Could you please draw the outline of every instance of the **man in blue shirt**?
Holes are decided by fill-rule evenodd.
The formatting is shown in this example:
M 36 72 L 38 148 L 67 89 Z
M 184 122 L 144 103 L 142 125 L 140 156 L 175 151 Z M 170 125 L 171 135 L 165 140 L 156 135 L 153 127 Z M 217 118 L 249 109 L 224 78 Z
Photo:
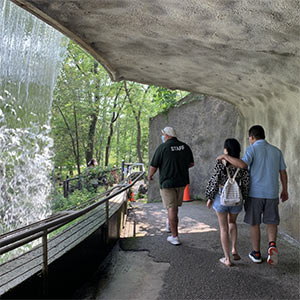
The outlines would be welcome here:
M 278 211 L 279 197 L 279 175 L 282 186 L 282 190 L 280 196 L 282 202 L 288 200 L 288 192 L 287 185 L 288 179 L 283 155 L 279 149 L 265 141 L 265 135 L 263 127 L 259 125 L 254 125 L 249 130 L 249 139 L 250 145 L 246 150 L 245 154 L 242 160 L 226 155 L 221 155 L 216 159 L 225 159 L 233 165 L 240 168 L 249 168 L 250 172 L 250 189 L 248 199 L 245 203 L 245 210 L 246 212 L 244 221 L 251 225 L 251 239 L 253 250 L 248 256 L 254 263 L 261 263 L 262 259 L 260 251 L 260 232 L 261 216 L 263 216 L 263 223 L 266 224 L 268 238 L 269 242 L 267 262 L 272 265 L 276 265 L 278 261 L 278 249 L 276 248 L 277 230 L 280 221 Z

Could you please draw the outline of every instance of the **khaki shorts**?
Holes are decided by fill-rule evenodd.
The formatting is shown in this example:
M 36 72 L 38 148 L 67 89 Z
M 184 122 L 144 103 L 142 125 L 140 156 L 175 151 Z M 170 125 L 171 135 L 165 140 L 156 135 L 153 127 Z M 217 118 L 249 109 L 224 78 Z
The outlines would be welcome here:
M 168 188 L 160 189 L 160 194 L 162 198 L 163 204 L 165 208 L 176 208 L 182 205 L 183 200 L 183 196 L 185 187 L 180 187 L 176 188 Z

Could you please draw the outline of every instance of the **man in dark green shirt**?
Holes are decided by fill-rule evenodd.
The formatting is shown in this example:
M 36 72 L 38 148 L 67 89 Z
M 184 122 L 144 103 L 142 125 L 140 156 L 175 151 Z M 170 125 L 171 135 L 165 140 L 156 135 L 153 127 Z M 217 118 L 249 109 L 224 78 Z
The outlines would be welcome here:
M 182 205 L 184 189 L 189 182 L 189 168 L 194 165 L 194 161 L 192 152 L 189 146 L 176 138 L 175 130 L 171 127 L 165 127 L 162 131 L 163 136 L 162 137 L 164 143 L 157 148 L 150 164 L 149 177 L 150 181 L 158 168 L 159 170 L 159 176 L 160 192 L 164 205 L 168 211 L 168 219 L 172 235 L 167 239 L 171 244 L 176 245 L 180 244 L 178 237 L 178 207 Z

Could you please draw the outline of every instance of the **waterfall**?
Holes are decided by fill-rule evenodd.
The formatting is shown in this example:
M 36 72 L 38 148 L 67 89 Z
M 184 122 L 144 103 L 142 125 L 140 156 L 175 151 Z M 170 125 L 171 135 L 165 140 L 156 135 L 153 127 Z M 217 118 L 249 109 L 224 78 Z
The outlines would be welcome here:
M 55 83 L 65 52 L 67 40 L 64 36 L 32 15 L 7 0 L 0 0 L 0 234 L 29 224 L 46 217 L 51 213 L 50 209 L 51 175 L 53 168 L 53 164 L 51 159 L 53 155 L 52 150 L 53 142 L 49 135 L 50 131 L 50 125 L 52 96 Z

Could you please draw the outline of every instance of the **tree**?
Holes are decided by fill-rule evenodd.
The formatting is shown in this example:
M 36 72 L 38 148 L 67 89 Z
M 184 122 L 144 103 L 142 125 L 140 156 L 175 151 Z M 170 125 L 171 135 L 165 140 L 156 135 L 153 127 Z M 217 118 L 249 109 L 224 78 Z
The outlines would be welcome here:
M 134 88 L 136 89 L 130 89 L 133 91 L 137 94 L 135 98 L 135 102 L 134 104 L 133 98 L 130 94 L 130 91 L 128 90 L 126 81 L 124 81 L 124 88 L 133 114 L 136 121 L 136 128 L 137 132 L 136 139 L 136 146 L 138 158 L 140 163 L 143 163 L 143 157 L 141 149 L 141 135 L 142 137 L 141 128 L 141 118 L 142 108 L 144 104 L 145 106 L 145 101 L 146 95 L 150 87 L 150 86 L 143 87 L 141 84 L 140 89 Z M 131 86 L 134 86 L 133 82 Z
M 64 152 L 72 153 L 72 157 L 67 158 L 64 165 L 70 165 L 70 161 L 75 161 L 77 166 L 77 172 L 80 173 L 80 166 L 83 160 L 87 163 L 93 157 L 95 148 L 95 136 L 101 110 L 107 100 L 108 95 L 111 93 L 111 82 L 107 73 L 92 57 L 88 55 L 74 43 L 70 42 L 68 49 L 68 54 L 64 62 L 63 67 L 58 79 L 54 94 L 53 116 L 52 121 L 53 135 L 56 141 L 58 136 L 63 137 L 59 140 L 68 140 L 70 144 L 64 142 Z M 55 142 L 56 154 L 57 158 L 62 156 L 57 154 L 57 149 L 59 145 Z M 64 126 L 61 125 L 60 117 L 64 122 Z M 61 165 L 56 159 L 56 164 Z M 68 149 L 71 145 L 72 151 Z
M 58 109 L 63 119 L 69 135 L 71 139 L 72 146 L 73 152 L 77 167 L 78 174 L 80 174 L 80 155 L 79 148 L 78 131 L 78 127 L 76 113 L 76 106 L 74 102 L 73 105 L 73 111 L 74 121 L 75 133 L 75 137 L 74 137 L 70 126 L 63 112 L 59 106 L 57 104 L 57 109 Z
M 77 173 L 81 174 L 81 168 L 89 162 L 95 156 L 101 167 L 118 164 L 121 159 L 132 162 L 145 162 L 148 156 L 149 117 L 153 117 L 158 113 L 166 110 L 175 105 L 182 95 L 181 91 L 171 91 L 165 88 L 145 85 L 132 82 L 112 82 L 103 67 L 77 45 L 70 41 L 68 48 L 68 52 L 56 84 L 52 109 L 52 136 L 54 140 L 55 166 L 61 169 L 67 168 L 71 174 L 75 166 Z
M 117 120 L 123 107 L 125 101 L 125 97 L 123 97 L 123 99 L 119 101 L 119 98 L 122 87 L 120 87 L 116 95 L 115 95 L 112 107 L 112 113 L 110 122 L 109 127 L 109 133 L 107 139 L 106 149 L 105 156 L 105 167 L 108 166 L 109 160 L 110 149 L 111 139 L 113 135 L 114 131 L 114 124 Z

